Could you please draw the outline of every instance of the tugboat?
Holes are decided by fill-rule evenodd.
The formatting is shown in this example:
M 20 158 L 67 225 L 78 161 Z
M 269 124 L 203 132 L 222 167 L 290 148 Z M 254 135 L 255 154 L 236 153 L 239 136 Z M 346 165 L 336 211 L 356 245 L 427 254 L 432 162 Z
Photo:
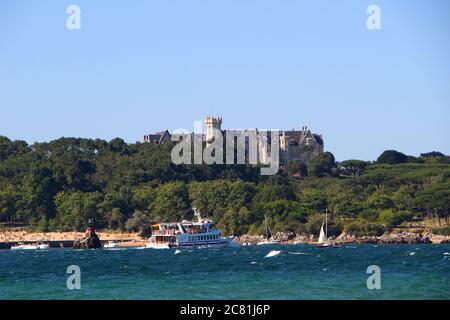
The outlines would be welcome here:
M 84 238 L 76 240 L 73 245 L 74 250 L 75 249 L 93 249 L 102 248 L 102 245 L 100 240 L 96 232 L 93 219 L 89 219 L 88 225 L 86 229 L 86 235 Z

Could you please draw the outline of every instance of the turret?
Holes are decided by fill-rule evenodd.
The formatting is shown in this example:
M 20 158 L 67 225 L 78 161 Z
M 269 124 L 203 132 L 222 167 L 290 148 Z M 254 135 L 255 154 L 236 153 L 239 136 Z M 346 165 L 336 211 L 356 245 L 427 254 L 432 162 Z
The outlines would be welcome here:
M 204 119 L 206 130 L 206 142 L 210 144 L 213 140 L 214 134 L 214 130 L 218 130 L 221 131 L 222 119 L 222 117 L 206 116 Z

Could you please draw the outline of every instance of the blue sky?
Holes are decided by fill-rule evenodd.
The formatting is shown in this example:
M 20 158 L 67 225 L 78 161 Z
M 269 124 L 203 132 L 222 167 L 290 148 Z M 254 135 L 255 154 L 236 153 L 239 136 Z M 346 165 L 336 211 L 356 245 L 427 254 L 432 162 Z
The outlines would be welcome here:
M 83 1 L 44 1 L 1 0 L 0 8 L 0 134 L 30 142 L 51 140 L 63 136 L 111 139 L 118 136 L 129 142 L 141 140 L 144 134 L 165 129 L 183 128 L 193 130 L 193 122 L 212 112 L 223 116 L 223 128 L 248 128 L 285 129 L 300 128 L 305 125 L 324 136 L 326 150 L 333 152 L 338 160 L 353 158 L 373 160 L 385 149 L 396 149 L 412 155 L 434 150 L 450 154 L 450 0 L 399 0 L 395 1 L 331 0 L 302 1 L 298 0 L 233 0 Z M 370 31 L 366 28 L 366 9 L 371 3 L 381 7 L 382 30 Z M 66 29 L 66 7 L 75 3 L 81 7 L 81 30 Z

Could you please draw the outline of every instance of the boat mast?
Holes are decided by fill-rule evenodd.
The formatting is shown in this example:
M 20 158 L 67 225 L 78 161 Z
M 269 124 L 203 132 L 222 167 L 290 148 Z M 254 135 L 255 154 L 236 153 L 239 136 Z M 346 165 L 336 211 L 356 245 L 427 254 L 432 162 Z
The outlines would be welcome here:
M 264 219 L 265 225 L 265 231 L 264 238 L 267 239 L 268 237 L 268 227 L 267 220 L 266 216 L 264 216 L 265 220 Z
M 268 239 L 270 238 L 271 237 L 271 233 L 269 225 L 267 219 L 266 215 L 265 218 L 265 238 Z M 270 233 L 270 237 L 269 236 Z
M 328 236 L 327 221 L 328 214 L 328 210 L 326 207 L 326 215 L 325 230 L 325 235 L 328 240 Z

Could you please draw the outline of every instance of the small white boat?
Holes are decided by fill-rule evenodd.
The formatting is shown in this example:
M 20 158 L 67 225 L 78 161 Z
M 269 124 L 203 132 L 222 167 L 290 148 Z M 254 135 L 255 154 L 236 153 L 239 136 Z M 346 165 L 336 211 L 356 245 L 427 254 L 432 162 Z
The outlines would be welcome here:
M 105 248 L 118 248 L 119 246 L 117 242 L 112 241 L 108 241 L 107 243 L 102 246 Z
M 266 217 L 265 218 L 265 226 L 264 241 L 259 242 L 255 245 L 261 246 L 262 245 L 271 245 L 280 244 L 280 240 L 277 240 L 272 238 L 272 234 L 268 223 Z
M 337 244 L 335 244 L 328 241 L 327 232 L 327 210 L 326 213 L 326 219 L 324 224 L 323 222 L 322 224 L 320 233 L 317 246 L 319 248 L 336 248 L 341 247 Z M 325 232 L 324 229 L 324 225 L 325 223 Z
M 271 245 L 280 244 L 280 241 L 279 240 L 271 239 L 266 239 L 266 240 L 259 242 L 256 244 L 257 246 L 266 245 Z
M 40 243 L 26 244 L 22 243 L 18 243 L 18 244 L 11 247 L 11 250 L 31 250 L 44 249 L 48 249 L 50 248 L 49 244 Z
M 51 246 L 47 243 L 41 243 L 39 244 L 38 245 L 38 249 L 49 249 L 50 247 Z

